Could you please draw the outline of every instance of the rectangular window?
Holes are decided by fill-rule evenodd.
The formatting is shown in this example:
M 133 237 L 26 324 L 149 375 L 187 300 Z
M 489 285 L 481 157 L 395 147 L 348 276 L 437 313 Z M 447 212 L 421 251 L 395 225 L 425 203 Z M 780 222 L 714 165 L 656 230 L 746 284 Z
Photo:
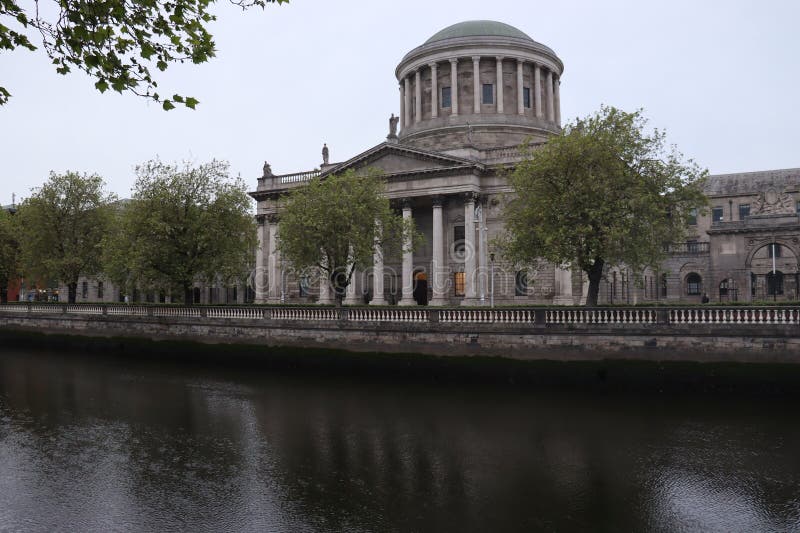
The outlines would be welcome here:
M 749 217 L 750 211 L 750 204 L 739 204 L 739 220 L 743 220 Z
M 697 224 L 697 209 L 695 208 L 691 208 L 693 209 L 690 209 L 687 221 L 688 225 L 692 226 L 696 226 Z
M 531 108 L 531 92 L 529 87 L 523 87 L 523 93 L 524 107 L 527 108 Z
M 441 92 L 441 108 L 451 108 L 451 87 L 447 86 L 448 87 L 442 87 Z
M 463 255 L 465 248 L 465 226 L 454 226 L 454 231 L 453 235 L 454 243 L 454 252 L 457 254 Z
M 482 84 L 482 104 L 494 104 L 494 84 Z
M 455 296 L 465 296 L 465 272 L 454 272 L 454 284 Z
M 85 282 L 82 282 L 81 296 L 84 300 L 88 298 L 88 282 L 84 281 Z
M 103 281 L 99 281 L 98 283 L 97 296 L 100 301 L 104 298 L 104 283 Z
M 796 212 L 799 216 L 800 214 L 800 201 L 797 201 L 796 204 Z
M 773 255 L 776 258 L 780 258 L 782 254 L 781 247 L 781 245 L 777 244 L 771 244 L 767 246 L 768 250 L 768 257 L 773 259 Z
M 721 207 L 716 207 L 712 208 L 712 223 L 714 223 L 719 222 L 723 220 L 723 208 Z

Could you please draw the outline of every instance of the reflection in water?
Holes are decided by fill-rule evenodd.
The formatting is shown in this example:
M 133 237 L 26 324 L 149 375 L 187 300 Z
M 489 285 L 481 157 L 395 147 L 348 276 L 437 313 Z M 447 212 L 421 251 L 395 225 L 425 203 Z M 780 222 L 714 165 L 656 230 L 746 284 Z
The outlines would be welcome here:
M 474 386 L 441 386 L 261 375 L 29 352 L 0 354 L 0 529 L 42 531 L 57 530 L 203 531 L 570 530 L 790 530 L 800 528 L 800 433 L 794 400 L 627 394 L 604 395 Z

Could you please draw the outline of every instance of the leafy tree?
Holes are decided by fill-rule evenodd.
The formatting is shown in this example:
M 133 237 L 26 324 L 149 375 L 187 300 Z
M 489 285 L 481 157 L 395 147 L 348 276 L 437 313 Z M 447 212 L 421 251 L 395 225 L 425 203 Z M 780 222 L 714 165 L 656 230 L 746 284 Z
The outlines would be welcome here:
M 664 257 L 664 244 L 684 239 L 691 208 L 703 208 L 706 201 L 701 189 L 706 173 L 690 160 L 686 161 L 674 147 L 665 148 L 665 134 L 660 130 L 645 131 L 646 121 L 640 111 L 629 113 L 610 107 L 602 107 L 600 111 L 585 119 L 568 124 L 561 133 L 536 150 L 512 171 L 510 181 L 515 193 L 505 207 L 506 233 L 502 243 L 506 257 L 517 263 L 534 264 L 540 259 L 563 265 L 570 264 L 578 267 L 589 276 L 587 306 L 596 305 L 600 282 L 605 265 L 625 264 L 637 271 L 646 266 L 657 266 Z
M 392 210 L 388 199 L 383 195 L 385 183 L 377 172 L 370 172 L 362 177 L 350 170 L 341 174 L 314 179 L 309 184 L 292 190 L 282 203 L 279 211 L 278 250 L 298 270 L 316 267 L 325 273 L 334 290 L 337 306 L 341 305 L 346 288 L 351 282 L 354 270 L 372 266 L 376 243 L 381 244 L 385 256 L 403 250 L 404 235 L 411 236 L 411 247 L 420 238 L 415 232 L 411 223 L 407 223 Z
M 164 109 L 169 111 L 177 102 L 193 109 L 198 102 L 195 98 L 176 94 L 170 98 L 164 98 L 156 92 L 158 84 L 154 76 L 155 70 L 164 71 L 173 63 L 190 61 L 195 64 L 206 62 L 216 54 L 213 39 L 207 28 L 217 17 L 210 12 L 215 0 L 130 1 L 126 0 L 59 0 L 48 3 L 36 1 L 26 5 L 16 0 L 0 0 L 0 50 L 37 49 L 27 34 L 32 30 L 40 34 L 43 47 L 60 74 L 66 74 L 75 68 L 95 79 L 95 87 L 101 92 L 112 89 L 118 92 L 127 91 L 161 102 Z M 265 7 L 267 3 L 285 3 L 289 0 L 230 0 L 233 4 L 244 9 L 253 6 Z M 0 105 L 5 104 L 11 94 L 0 85 Z
M 19 242 L 14 218 L 9 212 L 4 209 L 0 209 L 0 303 L 4 304 L 7 303 L 8 285 L 10 279 L 18 273 L 19 247 Z
M 137 167 L 133 198 L 120 208 L 118 216 L 118 230 L 105 240 L 103 264 L 106 275 L 121 286 L 182 291 L 185 303 L 190 304 L 193 284 L 197 281 L 228 281 L 244 278 L 253 259 L 256 237 L 255 221 L 250 211 L 251 201 L 241 178 L 230 179 L 228 163 L 215 160 L 198 166 L 186 164 L 181 168 L 154 160 Z
M 105 183 L 100 176 L 68 172 L 64 174 L 51 173 L 48 181 L 41 187 L 33 190 L 33 195 L 22 202 L 15 216 L 18 222 L 22 267 L 27 276 L 37 279 L 59 280 L 68 286 L 68 302 L 75 303 L 78 278 L 82 275 L 95 275 L 100 271 L 101 241 L 108 230 L 111 219 L 111 203 L 116 200 L 114 196 L 104 191 Z

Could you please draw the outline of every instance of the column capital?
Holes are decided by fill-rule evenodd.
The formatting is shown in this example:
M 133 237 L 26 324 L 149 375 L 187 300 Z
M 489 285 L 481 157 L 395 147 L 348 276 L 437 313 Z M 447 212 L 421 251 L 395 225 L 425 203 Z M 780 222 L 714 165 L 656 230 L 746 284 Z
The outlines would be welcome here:
M 525 62 L 526 61 L 522 58 L 515 58 L 518 65 L 524 64 Z
M 279 222 L 279 216 L 276 214 L 266 214 L 268 215 L 264 215 L 269 224 L 278 224 Z
M 263 214 L 259 214 L 255 216 L 255 220 L 256 219 L 258 225 L 263 225 L 265 224 L 267 215 Z
M 473 203 L 477 202 L 480 196 L 477 192 L 471 191 L 469 192 L 464 192 L 460 194 L 461 197 L 465 203 L 471 202 Z
M 459 58 L 455 57 L 457 58 L 450 58 L 449 61 L 452 64 L 457 64 L 459 60 Z
M 481 58 L 481 56 L 477 55 L 479 56 L 472 56 L 471 58 L 473 62 L 479 62 Z
M 446 197 L 443 195 L 435 195 L 431 197 L 431 199 L 433 207 L 442 207 L 446 202 Z
M 436 62 L 432 62 L 427 64 L 428 67 L 433 70 L 438 69 L 438 63 Z
M 414 202 L 412 198 L 406 198 L 408 197 L 399 199 L 400 207 L 404 210 L 408 209 L 409 210 L 413 209 L 414 203 Z

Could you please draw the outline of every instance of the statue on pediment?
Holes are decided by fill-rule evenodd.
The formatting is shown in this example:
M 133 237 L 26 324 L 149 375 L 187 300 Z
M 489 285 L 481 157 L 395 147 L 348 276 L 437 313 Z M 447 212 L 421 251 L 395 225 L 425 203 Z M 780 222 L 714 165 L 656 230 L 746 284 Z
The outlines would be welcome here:
M 796 211 L 794 198 L 785 192 L 778 192 L 775 188 L 771 188 L 766 191 L 762 192 L 754 204 L 754 208 L 752 214 L 757 215 L 794 214 Z

